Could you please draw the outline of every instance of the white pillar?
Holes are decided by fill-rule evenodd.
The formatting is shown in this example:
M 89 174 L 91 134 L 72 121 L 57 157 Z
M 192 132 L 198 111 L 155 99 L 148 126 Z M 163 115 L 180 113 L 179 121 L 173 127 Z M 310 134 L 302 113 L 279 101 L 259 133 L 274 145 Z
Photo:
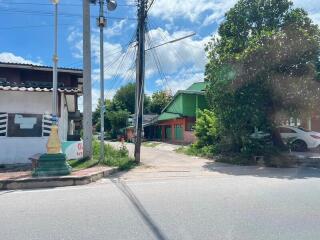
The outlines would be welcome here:
M 90 0 L 83 0 L 83 69 L 84 67 L 83 74 L 83 132 L 84 152 L 83 156 L 88 158 L 92 157 L 92 100 L 92 93 L 91 70 L 91 41 L 90 18 Z

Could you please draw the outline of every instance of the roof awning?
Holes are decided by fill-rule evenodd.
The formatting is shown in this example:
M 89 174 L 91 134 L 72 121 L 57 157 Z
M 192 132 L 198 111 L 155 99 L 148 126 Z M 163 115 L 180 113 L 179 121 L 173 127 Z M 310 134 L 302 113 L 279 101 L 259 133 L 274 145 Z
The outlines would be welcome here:
M 54 89 L 50 88 L 43 88 L 37 87 L 38 88 L 29 87 L 31 88 L 22 87 L 18 87 L 4 86 L 0 86 L 0 90 L 9 91 L 17 91 L 34 92 L 50 92 Z M 58 92 L 63 93 L 81 93 L 81 90 L 77 88 L 58 88 Z
M 179 114 L 175 113 L 164 112 L 158 117 L 158 121 L 161 121 L 175 119 L 183 117 Z

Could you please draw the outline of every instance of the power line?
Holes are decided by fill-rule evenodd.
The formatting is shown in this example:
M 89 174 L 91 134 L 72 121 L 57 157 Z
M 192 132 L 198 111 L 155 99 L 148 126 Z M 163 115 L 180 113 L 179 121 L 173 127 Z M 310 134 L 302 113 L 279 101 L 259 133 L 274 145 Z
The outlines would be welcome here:
M 35 25 L 17 26 L 1 27 L 0 26 L 0 30 L 6 30 L 19 29 L 34 28 L 41 28 L 50 27 L 54 27 L 54 25 L 49 25 L 46 24 L 42 25 Z M 72 23 L 68 24 L 60 24 L 57 26 L 72 26 L 75 24 L 71 24 Z
M 151 2 L 147 9 L 147 12 L 149 12 L 149 11 L 153 5 L 155 1 L 156 0 L 151 0 Z
M 17 14 L 28 15 L 47 16 L 53 16 L 53 13 L 51 12 L 39 11 L 34 11 L 17 9 L 0 9 L 0 13 L 3 14 Z M 109 19 L 118 20 L 130 20 L 135 21 L 138 19 L 134 18 L 124 17 L 112 16 L 108 16 L 105 18 Z M 82 17 L 82 15 L 80 14 L 76 14 L 60 12 L 59 15 L 61 17 Z M 95 15 L 90 17 L 96 19 Z
M 1 0 L 0 4 L 17 5 L 32 5 L 37 6 L 35 5 L 42 6 L 52 6 L 52 4 L 48 3 L 29 2 L 16 2 L 8 1 L 10 2 L 2 1 Z M 58 5 L 63 6 L 77 6 L 81 7 L 83 5 L 81 4 L 64 3 L 61 3 Z M 132 7 L 137 5 L 135 4 L 119 4 L 116 6 L 125 7 Z

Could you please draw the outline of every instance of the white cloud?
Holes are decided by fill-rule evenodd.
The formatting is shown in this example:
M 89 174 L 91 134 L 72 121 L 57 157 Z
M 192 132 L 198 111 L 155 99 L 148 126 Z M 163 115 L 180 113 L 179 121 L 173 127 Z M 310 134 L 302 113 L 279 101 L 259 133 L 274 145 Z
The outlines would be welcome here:
M 0 60 L 1 62 L 14 63 L 30 64 L 37 65 L 41 65 L 41 61 L 40 58 L 37 62 L 30 60 L 26 59 L 20 56 L 18 56 L 12 53 L 8 52 L 3 52 L 1 53 L 0 54 Z
M 105 28 L 104 32 L 106 37 L 108 38 L 120 35 L 122 34 L 122 30 L 123 30 L 125 26 L 128 26 L 128 21 L 127 19 L 123 19 L 119 21 L 115 21 L 113 25 L 111 27 L 109 26 Z M 130 28 L 130 25 L 129 26 Z
M 194 37 L 189 38 L 173 43 L 168 44 L 152 50 L 154 54 L 151 51 L 148 51 L 146 57 L 146 76 L 147 84 L 149 79 L 159 78 L 156 81 L 156 86 L 161 89 L 166 90 L 171 90 L 173 93 L 180 89 L 185 89 L 195 82 L 204 81 L 204 76 L 205 66 L 207 62 L 207 58 L 205 50 L 205 44 L 211 39 L 210 35 L 201 39 L 197 39 Z M 152 46 L 158 45 L 165 42 L 191 34 L 189 31 L 179 31 L 171 33 L 161 28 L 160 28 L 150 30 L 149 34 L 151 37 Z M 155 54 L 157 59 L 159 59 L 163 76 L 161 77 L 154 59 L 154 55 Z M 151 46 L 147 46 L 148 49 Z
M 303 8 L 304 9 L 308 12 L 310 17 L 316 24 L 320 24 L 320 9 L 319 0 L 293 0 L 294 6 L 295 7 Z
M 154 49 L 147 52 L 146 59 L 146 76 L 150 77 L 158 73 L 157 65 L 155 63 L 155 58 L 158 58 L 161 65 L 162 71 L 166 74 L 172 74 L 177 72 L 183 68 L 191 68 L 197 71 L 204 71 L 205 65 L 207 61 L 206 54 L 204 49 L 206 43 L 210 40 L 210 36 L 200 39 L 188 38 L 174 43 L 170 43 Z M 152 46 L 158 45 L 190 34 L 192 32 L 184 31 L 179 31 L 171 33 L 161 28 L 157 28 L 149 31 L 150 38 Z M 147 48 L 149 48 L 150 44 L 147 44 Z
M 192 69 L 181 69 L 177 74 L 169 76 L 168 77 L 167 75 L 165 80 L 161 79 L 156 80 L 156 82 L 157 86 L 163 90 L 167 90 L 172 91 L 173 94 L 177 92 L 179 90 L 184 90 L 196 82 L 200 82 L 204 81 L 204 72 L 202 71 L 198 71 L 195 69 L 190 68 Z
M 204 25 L 208 25 L 223 18 L 226 11 L 227 11 L 238 1 L 236 0 L 181 0 L 174 0 L 176 1 L 168 0 L 156 0 L 152 9 L 151 7 L 150 15 L 172 22 L 176 19 L 181 18 L 186 19 L 192 22 L 196 22 L 203 21 Z
M 135 71 L 132 71 L 132 65 L 135 58 L 135 49 L 132 44 L 128 47 L 123 46 L 119 43 L 112 43 L 106 40 L 104 43 L 104 79 L 109 80 L 116 76 L 119 76 L 125 79 L 129 79 L 133 75 Z M 99 34 L 98 30 L 93 30 L 91 40 L 92 58 L 93 62 L 92 79 L 94 81 L 100 81 L 100 41 Z M 71 28 L 67 40 L 71 46 L 74 58 L 82 59 L 83 54 L 82 43 L 82 33 L 77 29 Z M 116 31 L 120 31 L 123 27 L 126 21 L 122 20 L 118 24 L 114 24 L 113 30 L 111 30 L 112 34 L 117 34 Z

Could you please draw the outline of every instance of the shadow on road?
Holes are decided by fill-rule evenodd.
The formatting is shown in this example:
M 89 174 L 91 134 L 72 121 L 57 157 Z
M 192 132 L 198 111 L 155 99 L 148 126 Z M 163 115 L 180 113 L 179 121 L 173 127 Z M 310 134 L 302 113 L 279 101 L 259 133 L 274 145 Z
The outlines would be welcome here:
M 304 167 L 290 168 L 273 168 L 257 166 L 239 166 L 221 163 L 215 162 L 208 162 L 202 167 L 208 171 L 217 172 L 223 174 L 238 176 L 249 176 L 269 178 L 287 179 L 292 180 L 297 179 L 320 178 L 320 169 Z
M 8 190 L 10 191 L 6 191 L 0 192 L 0 196 L 3 195 L 8 194 L 16 191 L 14 190 Z
M 126 184 L 126 183 L 118 179 L 115 179 L 111 180 L 121 192 L 125 195 L 135 208 L 137 212 L 138 212 L 142 219 L 148 227 L 149 227 L 156 239 L 161 240 L 166 240 L 168 239 L 165 235 L 153 220 L 152 218 L 143 206 L 139 200 L 134 194 L 131 190 Z

